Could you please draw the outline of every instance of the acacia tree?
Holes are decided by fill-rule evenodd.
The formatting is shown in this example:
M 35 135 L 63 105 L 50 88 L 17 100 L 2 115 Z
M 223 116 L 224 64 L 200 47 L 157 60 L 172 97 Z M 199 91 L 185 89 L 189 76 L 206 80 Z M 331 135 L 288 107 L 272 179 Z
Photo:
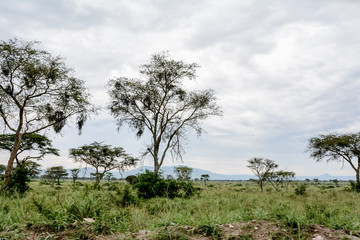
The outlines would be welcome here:
M 215 95 L 213 90 L 193 91 L 188 91 L 184 89 L 183 84 L 184 80 L 192 80 L 196 78 L 196 70 L 199 66 L 194 63 L 188 64 L 181 61 L 177 61 L 170 59 L 167 51 L 153 55 L 148 63 L 140 66 L 140 72 L 143 79 L 130 79 L 123 77 L 115 78 L 109 81 L 108 85 L 111 102 L 109 106 L 111 113 L 117 121 L 119 129 L 125 122 L 131 129 L 135 130 L 138 138 L 140 138 L 146 130 L 150 135 L 150 141 L 147 145 L 143 156 L 150 154 L 154 163 L 154 173 L 157 174 L 165 159 L 167 153 L 170 152 L 173 160 L 182 159 L 184 141 L 189 130 L 193 129 L 200 136 L 203 130 L 200 125 L 203 120 L 211 116 L 223 114 L 217 104 Z
M 73 148 L 69 150 L 70 156 L 75 162 L 79 162 L 84 163 L 91 166 L 95 168 L 96 172 L 95 173 L 96 183 L 100 183 L 101 180 L 107 172 L 116 169 L 122 171 L 127 167 L 133 166 L 137 164 L 137 159 L 125 153 L 124 149 L 120 147 L 113 147 L 97 142 L 95 142 L 88 145 L 84 145 L 78 148 Z
M 21 143 L 17 153 L 16 152 L 15 158 L 17 166 L 21 166 L 30 160 L 41 160 L 46 155 L 54 155 L 59 156 L 58 149 L 52 148 L 51 140 L 44 136 L 35 133 L 31 134 L 23 135 Z M 0 137 L 0 150 L 6 150 L 10 152 L 12 151 L 16 137 L 16 134 L 2 134 Z M 28 154 L 20 159 L 20 155 L 22 155 L 26 152 L 29 152 L 33 154 L 28 156 Z
M 179 166 L 174 168 L 174 172 L 176 175 L 178 180 L 183 181 L 189 181 L 191 179 L 191 175 L 193 171 L 193 169 L 189 167 L 183 166 Z
M 94 109 L 88 100 L 89 98 L 88 92 L 84 86 L 84 82 L 74 77 L 72 69 L 66 67 L 63 58 L 58 56 L 54 57 L 49 52 L 37 49 L 35 46 L 39 42 L 28 42 L 17 39 L 7 41 L 0 41 L 0 115 L 4 123 L 5 130 L 15 133 L 15 140 L 10 155 L 5 172 L 4 180 L 1 189 L 4 190 L 9 182 L 15 159 L 20 147 L 24 135 L 36 133 L 48 128 L 53 127 L 56 133 L 60 132 L 67 122 L 68 118 L 75 115 L 78 128 L 81 129 L 89 114 Z
M 206 183 L 210 178 L 209 174 L 202 174 L 200 179 L 202 182 L 203 180 L 206 186 Z
M 295 177 L 295 173 L 293 172 L 280 170 L 280 171 L 271 172 L 268 175 L 267 179 L 275 189 L 278 189 L 279 186 L 285 184 L 285 185 L 287 188 L 292 178 L 293 179 Z
M 40 170 L 41 165 L 36 162 L 30 160 L 25 162 L 20 165 L 17 165 L 16 168 L 21 167 L 23 167 L 28 170 L 28 175 L 31 179 L 32 178 L 38 177 L 38 176 L 41 172 L 41 168 Z
M 335 133 L 331 133 L 324 135 L 320 135 L 317 137 L 310 138 L 307 148 L 307 151 L 310 152 L 311 157 L 315 159 L 318 162 L 324 159 L 328 161 L 332 161 L 347 162 L 356 173 L 356 179 L 357 185 L 360 185 L 360 132 L 356 133 L 342 134 Z
M 270 175 L 272 175 L 274 171 L 278 166 L 273 160 L 261 158 L 255 158 L 257 157 L 248 160 L 249 165 L 248 166 L 258 178 L 256 181 L 259 185 L 261 189 L 261 192 L 263 192 L 263 185 L 264 183 Z
M 73 168 L 75 169 L 70 169 L 73 181 L 74 184 L 78 178 L 79 172 L 80 174 L 80 169 L 78 168 Z
M 60 185 L 60 179 L 63 177 L 67 176 L 68 174 L 66 170 L 63 166 L 55 166 L 47 169 L 45 173 L 45 177 L 51 179 L 52 181 L 52 186 L 54 185 L 55 181 L 57 181 L 57 185 Z

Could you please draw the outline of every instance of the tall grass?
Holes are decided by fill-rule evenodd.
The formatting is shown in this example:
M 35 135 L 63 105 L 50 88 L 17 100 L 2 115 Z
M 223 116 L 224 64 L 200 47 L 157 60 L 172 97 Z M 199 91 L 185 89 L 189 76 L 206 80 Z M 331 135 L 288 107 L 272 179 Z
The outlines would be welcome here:
M 152 231 L 157 230 L 172 223 L 197 227 L 212 226 L 219 224 L 255 220 L 264 220 L 281 222 L 290 227 L 296 228 L 313 224 L 320 224 L 330 228 L 343 229 L 349 232 L 360 230 L 360 197 L 359 193 L 350 192 L 345 185 L 334 188 L 327 187 L 328 185 L 313 185 L 308 187 L 304 195 L 295 194 L 296 185 L 276 191 L 269 187 L 262 193 L 258 190 L 257 186 L 251 183 L 212 183 L 207 186 L 199 184 L 201 190 L 199 194 L 189 199 L 179 199 L 155 198 L 148 200 L 138 199 L 134 190 L 119 182 L 98 188 L 94 188 L 90 183 L 86 183 L 81 186 L 75 186 L 68 182 L 63 183 L 60 187 L 56 188 L 36 182 L 31 182 L 32 190 L 25 195 L 0 196 L 0 237 L 20 239 L 30 231 L 37 233 L 46 233 L 55 235 L 63 231 L 70 231 L 70 234 L 109 234 L 119 232 L 134 232 L 144 229 Z M 91 218 L 96 221 L 92 223 L 84 222 L 83 218 Z

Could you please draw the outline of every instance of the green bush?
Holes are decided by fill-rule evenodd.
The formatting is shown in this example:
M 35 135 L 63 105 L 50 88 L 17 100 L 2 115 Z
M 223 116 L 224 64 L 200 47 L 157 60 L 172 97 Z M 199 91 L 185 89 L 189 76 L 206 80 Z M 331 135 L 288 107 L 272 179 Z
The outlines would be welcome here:
M 358 184 L 355 182 L 350 180 L 349 182 L 350 184 L 351 190 L 358 192 L 360 192 L 360 184 Z
M 302 184 L 297 184 L 297 186 L 295 188 L 295 194 L 298 195 L 305 195 L 307 187 L 308 186 L 304 183 L 300 183 Z
M 133 182 L 133 187 L 138 190 L 138 194 L 140 198 L 151 199 L 149 198 L 160 197 L 174 198 L 176 197 L 187 198 L 193 196 L 196 190 L 191 182 L 178 182 L 172 179 L 168 180 L 163 179 L 162 175 L 157 175 L 147 170 L 144 174 L 140 174 Z
M 22 194 L 26 192 L 30 188 L 28 184 L 30 181 L 29 174 L 29 170 L 26 168 L 22 166 L 14 169 L 14 171 L 12 172 L 10 180 L 8 184 L 8 188 L 9 192 L 17 192 Z

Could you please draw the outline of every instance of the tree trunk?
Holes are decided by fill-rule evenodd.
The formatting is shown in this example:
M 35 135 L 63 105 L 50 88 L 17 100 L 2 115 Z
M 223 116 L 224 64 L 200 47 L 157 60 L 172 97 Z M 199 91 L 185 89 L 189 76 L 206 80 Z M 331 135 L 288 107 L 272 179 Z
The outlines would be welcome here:
M 100 182 L 100 177 L 97 167 L 96 169 L 96 184 L 99 184 Z
M 11 175 L 13 168 L 14 161 L 21 144 L 21 137 L 22 137 L 20 133 L 17 133 L 17 134 L 14 145 L 9 158 L 8 163 L 6 167 L 3 184 L 2 185 L 1 190 L 4 191 L 7 187 L 11 177 Z
M 156 160 L 154 160 L 154 175 L 157 175 L 159 171 L 161 166 L 160 166 Z

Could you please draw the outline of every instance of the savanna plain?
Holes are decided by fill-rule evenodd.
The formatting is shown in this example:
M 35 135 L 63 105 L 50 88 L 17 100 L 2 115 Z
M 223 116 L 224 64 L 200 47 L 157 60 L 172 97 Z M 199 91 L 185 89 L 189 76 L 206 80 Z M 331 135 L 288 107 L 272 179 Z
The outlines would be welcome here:
M 358 239 L 360 235 L 360 210 L 359 193 L 352 191 L 348 182 L 332 183 L 333 182 L 307 183 L 293 182 L 276 190 L 268 184 L 262 193 L 255 182 L 194 182 L 196 193 L 190 197 L 177 197 L 173 198 L 159 197 L 148 199 L 139 198 L 137 191 L 129 183 L 120 181 L 106 182 L 97 185 L 90 181 L 81 181 L 74 183 L 68 180 L 53 186 L 37 179 L 30 182 L 31 190 L 22 195 L 0 195 L 0 239 L 155 239 L 317 239 Z

